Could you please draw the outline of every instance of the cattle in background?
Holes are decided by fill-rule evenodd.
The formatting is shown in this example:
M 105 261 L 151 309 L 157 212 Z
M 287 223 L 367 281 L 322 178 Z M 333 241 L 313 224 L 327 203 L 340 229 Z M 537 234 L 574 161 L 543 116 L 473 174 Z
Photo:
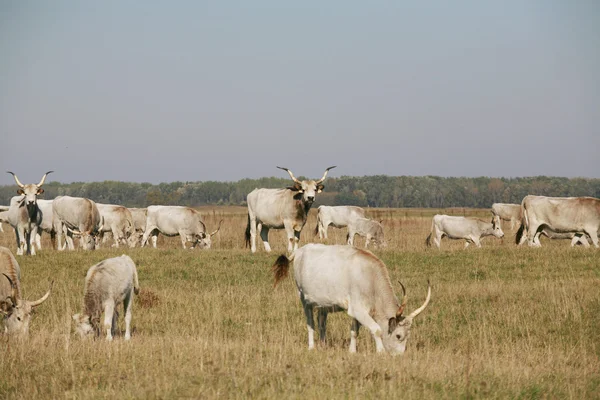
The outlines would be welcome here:
M 481 238 L 488 236 L 494 236 L 501 239 L 504 235 L 501 226 L 500 217 L 494 216 L 491 223 L 484 222 L 478 219 L 458 216 L 438 215 L 433 216 L 431 231 L 426 240 L 427 246 L 431 246 L 431 241 L 439 249 L 441 244 L 441 239 L 445 236 L 451 239 L 466 239 L 465 248 L 469 246 L 470 243 L 474 243 L 477 247 L 481 247 Z
M 347 227 L 350 222 L 351 221 L 357 218 L 365 218 L 365 211 L 363 208 L 355 206 L 318 206 L 317 225 L 315 229 L 315 234 L 319 234 L 320 239 L 328 239 L 328 226 L 332 225 L 337 228 L 342 228 Z
M 541 246 L 539 239 L 540 231 L 547 228 L 554 232 L 562 234 L 569 233 L 578 234 L 585 233 L 590 239 L 595 247 L 599 247 L 598 238 L 598 231 L 600 227 L 600 199 L 591 197 L 551 197 L 528 195 L 523 200 L 521 204 L 522 221 L 516 237 L 516 243 L 520 244 L 524 240 L 522 235 L 526 235 L 529 246 Z
M 103 220 L 103 227 L 98 236 L 98 241 L 104 243 L 104 233 L 111 233 L 114 241 L 114 247 L 118 248 L 120 244 L 134 248 L 137 240 L 134 234 L 135 232 L 133 218 L 131 212 L 126 207 L 118 205 L 104 204 L 96 203 L 99 212 Z
M 125 322 L 126 328 L 124 340 L 129 340 L 131 336 L 130 323 L 131 325 L 133 296 L 139 293 L 139 287 L 138 276 L 135 264 L 129 256 L 124 255 L 102 261 L 89 268 L 85 280 L 83 313 L 74 315 L 75 329 L 82 337 L 94 333 L 99 337 L 101 328 L 100 323 L 102 313 L 104 312 L 104 322 L 103 326 L 106 331 L 106 339 L 111 342 L 116 331 L 118 315 L 116 308 L 122 303 L 125 313 Z
M 207 233 L 205 224 L 201 221 L 201 217 L 199 212 L 191 208 L 182 206 L 149 206 L 147 209 L 147 215 L 146 226 L 142 241 L 142 248 L 146 245 L 149 237 L 152 236 L 153 247 L 156 248 L 156 245 L 158 233 L 168 236 L 180 236 L 184 250 L 187 242 L 192 242 L 192 248 L 209 249 L 211 246 L 211 239 L 219 230 L 221 225 L 221 221 L 217 230 L 209 234 Z
M 385 247 L 386 245 L 384 238 L 384 233 L 382 223 L 374 220 L 363 218 L 357 218 L 352 220 L 351 220 L 348 226 L 348 230 L 347 241 L 349 245 L 353 245 L 354 236 L 358 234 L 360 236 L 365 237 L 365 248 L 367 248 L 371 240 L 376 247 Z
M 491 208 L 491 211 L 494 216 L 498 216 L 501 220 L 510 221 L 511 225 L 511 231 L 517 225 L 521 224 L 520 218 L 521 208 L 520 204 L 494 203 Z
M 298 180 L 289 169 L 281 167 L 277 168 L 287 171 L 295 185 L 282 189 L 270 189 L 262 188 L 253 190 L 247 197 L 248 211 L 248 221 L 246 231 L 246 245 L 251 245 L 251 253 L 256 252 L 256 233 L 258 229 L 266 251 L 270 252 L 271 248 L 268 242 L 269 229 L 285 229 L 288 240 L 288 253 L 297 248 L 301 232 L 306 222 L 309 211 L 315 199 L 316 194 L 321 192 L 324 188 L 323 182 L 326 178 L 329 170 L 336 167 L 332 166 L 326 169 L 322 178 L 318 180 Z
M 62 236 L 66 234 L 66 240 L 69 250 L 74 250 L 73 238 L 73 234 L 80 235 L 80 246 L 85 250 L 94 250 L 96 246 L 96 237 L 102 229 L 103 222 L 97 206 L 95 202 L 89 199 L 85 198 L 65 196 L 59 196 L 54 199 L 53 206 L 53 218 L 54 228 L 57 235 L 57 250 L 64 250 L 62 243 Z
M 133 220 L 135 231 L 134 235 L 135 235 L 137 242 L 141 244 L 146 225 L 147 213 L 147 208 L 128 208 L 131 213 Z
M 407 316 L 403 315 L 407 302 L 407 297 L 403 286 L 403 298 L 400 304 L 394 293 L 386 266 L 383 262 L 370 252 L 343 245 L 308 244 L 293 252 L 289 259 L 283 255 L 278 258 L 273 267 L 276 286 L 288 273 L 290 261 L 294 261 L 294 277 L 306 318 L 308 331 L 308 349 L 314 349 L 314 330 L 313 307 L 318 309 L 319 338 L 325 342 L 327 313 L 345 310 L 353 320 L 351 328 L 350 352 L 356 352 L 356 338 L 361 325 L 367 326 L 375 340 L 377 352 L 381 352 L 385 350 L 394 355 L 404 353 L 413 320 L 424 310 L 430 301 L 431 289 L 429 285 L 424 304 Z
M 33 309 L 43 303 L 50 295 L 52 287 L 52 282 L 50 288 L 44 296 L 35 301 L 29 301 L 22 298 L 20 279 L 20 267 L 10 250 L 4 247 L 0 247 L 0 312 L 3 316 L 5 334 L 24 335 L 28 334 L 30 320 Z
M 50 235 L 53 245 L 55 241 L 55 234 L 53 220 L 53 207 L 52 209 L 53 200 L 48 200 L 38 199 L 37 203 L 41 216 L 36 236 L 35 237 L 35 243 L 38 249 L 41 250 L 41 235 L 44 231 Z
M 28 254 L 35 255 L 35 248 L 33 244 L 37 234 L 38 226 L 41 222 L 37 202 L 37 197 L 44 192 L 43 185 L 48 174 L 54 171 L 50 171 L 46 172 L 38 184 L 22 184 L 14 172 L 6 171 L 12 175 L 19 188 L 17 192 L 20 196 L 13 198 L 7 214 L 9 224 L 15 229 L 17 240 L 17 255 L 22 255 L 26 252 Z

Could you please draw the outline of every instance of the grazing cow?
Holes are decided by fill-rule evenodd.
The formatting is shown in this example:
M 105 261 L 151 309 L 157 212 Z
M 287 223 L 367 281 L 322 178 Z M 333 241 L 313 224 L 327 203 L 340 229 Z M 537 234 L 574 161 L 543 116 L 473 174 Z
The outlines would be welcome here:
M 14 172 L 6 171 L 12 175 L 19 188 L 17 192 L 20 196 L 12 198 L 19 200 L 12 201 L 8 213 L 9 224 L 15 229 L 17 240 L 17 255 L 29 254 L 35 255 L 35 248 L 33 244 L 37 234 L 38 227 L 40 220 L 39 209 L 37 203 L 37 197 L 44 192 L 43 185 L 48 174 L 54 171 L 50 171 L 46 172 L 38 184 L 22 184 Z
M 514 229 L 515 225 L 520 225 L 520 208 L 521 208 L 520 204 L 494 203 L 491 208 L 491 211 L 494 216 L 498 216 L 501 220 L 510 221 L 511 225 L 511 230 Z
M 126 327 L 125 340 L 129 340 L 131 336 L 130 328 L 132 313 L 133 294 L 139 294 L 139 287 L 138 276 L 135 264 L 129 256 L 123 255 L 102 261 L 89 268 L 85 280 L 83 310 L 82 314 L 75 314 L 73 318 L 76 332 L 83 336 L 94 334 L 99 337 L 101 332 L 100 322 L 102 313 L 104 312 L 104 328 L 106 332 L 106 339 L 111 342 L 117 327 L 118 314 L 116 309 L 122 302 L 125 313 L 125 323 Z
M 347 226 L 353 220 L 357 218 L 365 218 L 365 211 L 363 208 L 355 206 L 318 206 L 317 225 L 315 229 L 315 234 L 319 234 L 320 239 L 328 238 L 327 233 L 329 224 L 337 228 L 342 228 Z
M 136 241 L 134 224 L 131 212 L 125 206 L 96 203 L 99 212 L 103 220 L 103 227 L 98 236 L 98 241 L 104 243 L 104 233 L 111 233 L 114 241 L 114 247 L 118 248 L 120 243 L 132 248 L 135 247 Z
M 348 226 L 348 230 L 347 241 L 349 245 L 353 245 L 354 237 L 356 234 L 366 238 L 365 245 L 367 249 L 371 239 L 376 247 L 386 247 L 386 244 L 384 240 L 384 233 L 381 221 L 379 222 L 374 220 L 363 218 L 357 218 L 352 220 L 351 220 Z
M 156 248 L 157 237 L 159 233 L 170 237 L 179 235 L 184 249 L 186 249 L 186 242 L 192 242 L 192 248 L 209 249 L 211 246 L 211 239 L 220 229 L 221 221 L 217 230 L 207 235 L 205 224 L 201 221 L 200 213 L 192 208 L 180 206 L 149 206 L 147 210 L 147 215 L 146 226 L 142 241 L 142 248 L 146 245 L 149 237 L 152 236 L 153 247 Z
M 477 247 L 481 247 L 480 239 L 487 236 L 494 236 L 501 239 L 504 235 L 501 226 L 500 218 L 494 215 L 491 224 L 474 218 L 468 218 L 459 216 L 435 215 L 433 218 L 431 231 L 426 240 L 427 246 L 431 246 L 431 240 L 440 249 L 441 238 L 446 236 L 450 239 L 466 239 L 465 248 L 469 246 L 470 243 L 474 243 Z
M 43 303 L 50 295 L 52 287 L 52 282 L 50 288 L 44 296 L 35 301 L 24 300 L 22 297 L 20 281 L 20 267 L 10 250 L 4 247 L 0 247 L 0 312 L 3 316 L 5 333 L 9 334 L 24 335 L 28 333 L 32 310 Z
M 288 237 L 288 252 L 297 249 L 301 231 L 305 224 L 311 207 L 315 199 L 316 194 L 321 192 L 324 188 L 323 182 L 326 178 L 329 170 L 336 167 L 332 166 L 326 169 L 322 178 L 318 180 L 309 180 L 299 181 L 288 168 L 276 167 L 288 172 L 295 185 L 284 189 L 268 189 L 262 188 L 253 190 L 247 197 L 248 211 L 248 221 L 246 231 L 246 247 L 251 243 L 251 253 L 256 252 L 256 233 L 258 229 L 266 251 L 270 252 L 271 248 L 268 242 L 268 235 L 269 229 L 285 229 Z
M 103 228 L 103 222 L 97 206 L 95 202 L 89 199 L 85 198 L 65 196 L 59 196 L 54 199 L 53 206 L 53 221 L 57 238 L 57 250 L 63 250 L 62 241 L 62 235 L 66 234 L 66 240 L 69 250 L 74 250 L 74 246 L 72 238 L 73 234 L 80 235 L 80 246 L 85 250 L 94 250 L 96 246 L 95 238 Z
M 429 303 L 432 289 L 429 285 L 426 299 L 423 305 L 407 316 L 402 315 L 408 300 L 402 284 L 403 298 L 400 304 L 394 294 L 387 269 L 384 263 L 370 252 L 349 246 L 339 245 L 308 244 L 293 252 L 289 259 L 283 255 L 278 258 L 273 267 L 276 286 L 288 273 L 290 261 L 294 261 L 294 277 L 306 318 L 308 331 L 308 349 L 314 349 L 314 330 L 313 307 L 319 309 L 318 320 L 320 341 L 325 342 L 327 313 L 345 310 L 353 319 L 351 330 L 350 352 L 356 352 L 356 339 L 360 325 L 365 325 L 373 335 L 378 353 L 385 350 L 394 355 L 404 353 L 413 319 L 423 311 Z
M 142 239 L 145 231 L 147 215 L 147 208 L 129 208 L 130 213 L 131 212 L 133 220 L 135 231 L 134 235 L 137 241 L 141 244 Z
M 598 234 L 600 227 L 600 199 L 591 197 L 549 197 L 528 195 L 523 200 L 521 204 L 522 222 L 516 237 L 516 243 L 520 244 L 523 240 L 523 235 L 526 234 L 529 246 L 541 246 L 538 236 L 541 230 L 546 228 L 557 233 L 569 233 L 578 234 L 585 233 L 590 239 L 595 247 L 599 247 Z

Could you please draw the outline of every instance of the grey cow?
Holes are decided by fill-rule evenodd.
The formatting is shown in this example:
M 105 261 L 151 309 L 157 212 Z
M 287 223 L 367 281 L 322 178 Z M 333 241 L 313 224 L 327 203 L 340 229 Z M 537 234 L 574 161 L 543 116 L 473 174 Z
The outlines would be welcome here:
M 498 216 L 494 216 L 491 223 L 485 222 L 478 219 L 458 216 L 438 215 L 433 216 L 431 231 L 426 240 L 427 246 L 431 246 L 431 241 L 439 249 L 441 244 L 441 239 L 445 236 L 451 239 L 465 239 L 465 249 L 471 243 L 475 244 L 477 247 L 481 247 L 481 238 L 488 236 L 494 236 L 498 238 L 503 238 L 504 234 L 501 228 L 500 220 Z
M 347 241 L 349 245 L 354 245 L 354 236 L 358 234 L 360 236 L 365 237 L 365 248 L 367 248 L 371 240 L 376 247 L 385 247 L 386 243 L 384 239 L 384 230 L 381 221 L 377 221 L 365 218 L 357 218 L 350 221 L 348 228 L 348 232 Z
M 62 239 L 64 233 L 66 236 L 66 240 L 69 250 L 74 250 L 73 238 L 73 234 L 81 235 L 80 246 L 85 250 L 94 250 L 96 247 L 96 238 L 103 227 L 103 222 L 95 202 L 87 198 L 64 196 L 59 196 L 54 199 L 53 206 L 53 220 L 57 237 L 57 250 L 63 250 Z

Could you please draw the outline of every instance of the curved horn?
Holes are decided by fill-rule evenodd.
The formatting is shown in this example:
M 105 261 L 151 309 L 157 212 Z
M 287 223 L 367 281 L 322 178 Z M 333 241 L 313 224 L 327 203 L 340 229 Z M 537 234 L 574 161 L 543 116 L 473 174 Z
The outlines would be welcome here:
M 220 220 L 217 230 L 213 231 L 215 232 L 210 233 L 211 238 L 214 235 L 220 230 L 221 224 L 223 221 L 224 220 Z
M 336 166 L 331 166 L 326 169 L 322 178 L 316 182 L 318 184 L 324 181 L 325 180 L 329 170 L 334 169 L 332 168 L 336 168 Z
M 38 306 L 47 300 L 47 299 L 51 293 L 54 281 L 51 281 L 49 289 L 45 295 L 39 299 L 35 301 L 29 302 L 30 306 L 33 308 Z
M 67 230 L 74 234 L 78 235 L 82 235 L 81 231 L 77 230 L 78 229 L 73 229 L 67 226 L 66 225 Z
M 55 171 L 49 171 L 45 173 L 41 180 L 36 186 L 38 186 L 39 187 L 43 185 L 48 174 L 52 173 L 53 172 Z
M 407 302 L 407 296 L 405 288 L 403 284 L 399 281 L 398 283 L 399 283 L 402 289 L 403 295 L 402 299 L 401 304 L 396 314 L 396 316 L 397 318 L 401 316 L 406 306 Z
M 16 300 L 17 296 L 17 290 L 12 280 L 7 274 L 3 273 L 3 275 L 7 278 L 12 289 L 11 294 L 12 295 L 7 298 L 10 298 L 12 303 L 13 303 L 13 306 L 16 306 L 17 304 Z
M 20 182 L 17 176 L 13 172 L 9 171 L 6 172 L 12 174 L 16 182 L 19 187 L 23 188 L 25 185 Z
M 428 304 L 430 300 L 431 294 L 431 287 L 429 279 L 428 282 L 428 291 L 427 296 L 423 305 L 417 309 L 412 312 L 407 318 L 412 319 L 419 315 L 426 307 Z
M 287 168 L 277 166 L 278 169 L 280 169 L 284 170 L 288 172 L 292 180 L 296 183 L 302 184 L 301 183 L 293 174 L 292 171 Z

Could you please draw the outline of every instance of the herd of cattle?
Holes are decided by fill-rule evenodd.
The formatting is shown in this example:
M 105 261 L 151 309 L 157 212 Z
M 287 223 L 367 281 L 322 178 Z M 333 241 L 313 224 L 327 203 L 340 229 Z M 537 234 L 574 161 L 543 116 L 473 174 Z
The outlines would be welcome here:
M 310 209 L 318 193 L 322 192 L 330 166 L 319 180 L 298 180 L 288 168 L 276 167 L 288 172 L 294 185 L 283 189 L 256 189 L 247 195 L 248 215 L 246 242 L 255 253 L 257 231 L 267 252 L 272 251 L 267 237 L 270 229 L 285 229 L 288 241 L 288 256 L 280 256 L 273 267 L 276 284 L 286 276 L 291 262 L 295 263 L 294 276 L 307 321 L 310 348 L 314 348 L 314 330 L 313 309 L 317 307 L 320 339 L 325 340 L 327 313 L 345 310 L 353 319 L 351 331 L 350 351 L 356 351 L 356 336 L 361 325 L 367 326 L 375 339 L 377 350 L 396 354 L 404 352 L 412 321 L 428 305 L 431 295 L 430 285 L 423 305 L 407 316 L 403 315 L 407 298 L 405 288 L 401 283 L 403 294 L 401 303 L 395 296 L 386 266 L 373 253 L 352 246 L 355 234 L 365 237 L 365 245 L 386 246 L 381 222 L 365 218 L 365 210 L 357 206 L 318 207 L 316 234 L 325 240 L 329 225 L 339 228 L 348 227 L 347 245 L 308 244 L 299 249 L 298 243 Z M 12 198 L 9 206 L 0 206 L 0 220 L 14 227 L 17 243 L 17 255 L 32 254 L 41 248 L 40 233 L 49 232 L 58 250 L 74 250 L 73 236 L 79 236 L 79 246 L 87 251 L 97 248 L 112 234 L 115 246 L 145 246 L 151 237 L 154 248 L 159 233 L 168 236 L 180 236 L 183 248 L 191 241 L 192 247 L 211 248 L 211 237 L 219 231 L 222 220 L 214 232 L 209 234 L 196 209 L 178 206 L 153 206 L 143 209 L 96 203 L 90 199 L 64 196 L 49 200 L 38 199 L 49 170 L 38 184 L 22 184 L 14 173 L 10 172 L 19 186 L 18 195 Z M 504 237 L 500 220 L 511 221 L 511 227 L 519 226 L 516 238 L 517 245 L 528 241 L 530 246 L 540 246 L 539 235 L 560 239 L 571 239 L 571 244 L 589 245 L 589 240 L 598 248 L 598 230 L 600 226 L 600 199 L 590 197 L 572 198 L 554 198 L 539 196 L 526 196 L 520 204 L 493 204 L 491 223 L 474 218 L 435 215 L 426 244 L 440 246 L 442 237 L 467 240 L 465 247 L 472 243 L 480 248 L 482 236 Z M 138 277 L 134 262 L 127 255 L 102 261 L 91 267 L 86 275 L 83 314 L 73 316 L 77 330 L 80 334 L 101 333 L 100 319 L 103 312 L 107 339 L 111 340 L 116 326 L 116 306 L 123 304 L 125 311 L 126 339 L 130 339 L 131 306 L 133 293 L 139 290 Z M 6 279 L 0 281 L 0 310 L 4 315 L 5 333 L 27 333 L 31 309 L 44 302 L 50 294 L 50 289 L 39 301 L 29 302 L 20 298 L 20 267 L 9 249 L 0 248 L 0 271 Z

